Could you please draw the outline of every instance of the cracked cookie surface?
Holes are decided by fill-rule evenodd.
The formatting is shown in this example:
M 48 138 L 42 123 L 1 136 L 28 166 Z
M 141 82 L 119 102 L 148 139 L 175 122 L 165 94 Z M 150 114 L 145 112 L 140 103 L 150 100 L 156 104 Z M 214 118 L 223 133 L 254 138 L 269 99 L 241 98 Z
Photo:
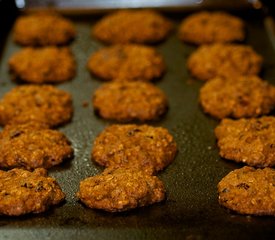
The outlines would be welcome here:
M 173 161 L 177 152 L 177 145 L 174 140 L 172 135 L 168 131 L 168 130 L 162 127 L 155 127 L 144 125 L 127 124 L 125 125 L 112 125 L 104 129 L 97 137 L 94 142 L 92 152 L 92 159 L 99 164 L 106 167 L 124 167 L 135 168 L 150 173 L 154 173 L 163 169 Z
M 82 203 L 91 208 L 104 210 L 110 212 L 116 212 L 127 211 L 139 207 L 150 205 L 164 200 L 165 196 L 165 189 L 163 183 L 155 176 L 148 175 L 141 171 L 130 169 L 118 168 L 120 169 L 106 169 L 102 174 L 87 178 L 80 182 L 80 187 L 77 196 Z
M 103 48 L 92 54 L 88 62 L 88 68 L 91 73 L 95 75 L 104 80 L 116 80 L 123 79 L 131 81 L 150 81 L 161 77 L 164 73 L 165 69 L 165 65 L 163 57 L 152 47 L 145 46 L 134 44 L 128 44 L 124 45 L 116 45 L 108 47 Z
M 50 207 L 54 205 L 58 204 L 65 199 L 65 195 L 62 191 L 56 180 L 51 177 L 47 176 L 47 172 L 44 168 L 40 168 L 31 172 L 21 169 L 13 169 L 7 172 L 0 170 L 0 214 L 8 215 L 13 216 L 17 216 L 26 214 L 31 213 L 40 213 L 46 211 Z
M 215 78 L 208 81 L 201 87 L 200 92 L 199 101 L 204 111 L 214 117 L 219 119 L 231 117 L 232 118 L 255 117 L 267 114 L 273 110 L 275 106 L 275 87 L 256 76 L 239 76 L 232 78 Z
M 258 215 L 275 215 L 275 173 L 274 169 L 268 168 L 260 169 L 256 169 L 252 167 L 243 167 L 243 168 L 232 171 L 219 182 L 218 187 L 219 203 L 225 207 L 241 214 Z

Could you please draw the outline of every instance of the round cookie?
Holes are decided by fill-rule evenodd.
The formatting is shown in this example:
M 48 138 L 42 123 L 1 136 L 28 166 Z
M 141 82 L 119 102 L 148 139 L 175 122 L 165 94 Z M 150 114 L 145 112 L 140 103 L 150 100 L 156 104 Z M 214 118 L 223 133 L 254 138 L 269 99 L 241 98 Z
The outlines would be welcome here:
M 268 215 L 275 216 L 275 173 L 274 169 L 268 168 L 261 169 L 257 169 L 250 167 L 243 167 L 243 168 L 232 171 L 219 182 L 218 187 L 219 203 L 225 207 L 241 214 L 258 215 Z
M 19 44 L 27 46 L 36 46 L 59 45 L 63 45 L 68 44 L 71 40 L 75 38 L 76 32 L 75 28 L 72 22 L 55 13 L 51 12 L 40 12 L 40 13 L 22 16 L 17 19 L 15 23 L 14 30 L 14 41 Z
M 52 178 L 47 176 L 47 170 L 40 168 L 31 172 L 21 169 L 13 169 L 9 171 L 0 171 L 0 214 L 8 215 L 13 216 L 17 216 L 26 214 L 31 213 L 40 213 L 46 211 L 50 207 L 58 204 L 65 199 L 65 195 L 62 191 L 57 182 Z
M 57 126 L 65 123 L 71 120 L 73 112 L 72 101 L 71 95 L 64 91 L 49 85 L 22 85 L 14 88 L 3 96 L 0 100 L 0 124 L 5 125 L 17 118 L 18 119 L 23 114 L 23 118 L 26 122 L 30 120 L 38 120 L 44 122 L 52 127 L 53 126 Z M 19 122 L 24 123 L 21 119 L 15 122 Z
M 39 48 L 34 48 L 28 47 L 21 50 L 13 55 L 9 60 L 9 68 L 12 75 L 14 79 L 25 82 L 41 84 L 44 83 L 58 83 L 70 80 L 75 76 L 76 70 L 76 64 L 73 56 L 69 48 L 64 47 L 58 48 L 54 46 Z
M 261 117 L 263 118 L 239 119 L 240 120 L 223 119 L 219 125 L 215 128 L 215 134 L 218 140 L 218 144 L 220 151 L 220 156 L 224 158 L 238 162 L 242 162 L 247 164 L 251 166 L 262 167 L 270 167 L 275 166 L 275 117 Z
M 200 90 L 200 98 L 199 100 L 204 111 L 216 118 L 220 119 L 228 117 L 234 118 L 253 117 L 268 114 L 275 106 L 275 87 L 262 80 L 256 76 L 239 76 L 237 77 L 224 79 L 220 78 L 215 78 L 206 82 L 204 86 Z
M 36 122 L 31 122 L 26 124 L 16 125 L 7 125 L 0 134 L 0 168 L 24 168 L 29 170 L 37 168 L 49 168 L 73 157 L 73 150 L 70 142 L 63 133 L 55 130 L 48 129 L 46 126 Z
M 130 121 L 137 120 L 141 121 L 156 120 L 166 112 L 168 108 L 168 102 L 166 97 L 164 93 L 158 88 L 151 83 L 141 82 L 135 82 L 116 81 L 112 82 L 101 85 L 95 92 L 93 97 L 93 101 L 94 109 L 102 118 L 107 119 L 121 121 L 125 122 Z
M 223 43 L 237 41 L 243 41 L 245 37 L 244 22 L 240 19 L 224 12 L 210 12 L 205 11 L 193 14 L 185 18 L 180 24 L 178 33 L 179 37 L 182 41 L 199 45 L 202 44 L 219 43 Z
M 187 62 L 187 66 L 192 75 L 197 78 L 205 81 L 217 77 L 233 77 L 241 75 L 256 75 L 260 72 L 263 62 L 263 58 L 259 55 L 249 46 L 234 44 L 222 44 L 218 43 L 211 45 L 203 45 L 199 47 L 196 51 L 192 53 Z
M 133 44 L 128 44 L 126 45 L 116 45 L 108 47 L 103 48 L 92 54 L 88 62 L 88 68 L 91 73 L 95 75 L 104 80 L 125 79 L 131 81 L 135 81 L 139 80 L 148 81 L 161 77 L 164 73 L 165 69 L 165 65 L 164 60 L 161 55 L 157 53 L 155 49 L 151 47 Z
M 171 22 L 167 19 L 156 12 L 149 10 L 120 10 L 104 17 L 93 27 L 92 34 L 94 36 L 101 41 L 109 44 L 122 43 L 153 43 L 158 42 L 165 39 L 168 35 L 171 30 L 172 26 Z
M 163 183 L 155 176 L 145 174 L 141 171 L 130 169 L 119 168 L 114 170 L 106 169 L 102 174 L 87 178 L 80 182 L 80 188 L 77 196 L 84 204 L 90 208 L 99 209 L 111 212 L 118 212 L 130 210 L 139 207 L 150 205 L 164 200 L 165 196 L 165 189 Z
M 154 127 L 146 125 L 125 124 L 127 125 L 112 125 L 104 129 L 94 141 L 92 152 L 92 159 L 99 164 L 106 167 L 116 166 L 117 167 L 123 167 L 136 168 L 150 173 L 162 170 L 174 160 L 177 152 L 177 146 L 172 136 L 167 129 L 160 127 Z

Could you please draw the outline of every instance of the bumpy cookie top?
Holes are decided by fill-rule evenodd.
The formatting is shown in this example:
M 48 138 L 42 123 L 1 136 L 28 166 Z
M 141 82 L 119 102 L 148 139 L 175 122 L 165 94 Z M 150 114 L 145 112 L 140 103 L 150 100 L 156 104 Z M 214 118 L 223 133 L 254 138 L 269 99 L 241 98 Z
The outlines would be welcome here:
M 43 83 L 56 83 L 63 82 L 69 80 L 75 76 L 76 70 L 76 64 L 72 54 L 69 48 L 65 47 L 59 48 L 51 46 L 52 47 L 36 48 L 32 48 L 28 47 L 23 49 L 11 56 L 9 60 L 9 67 L 12 74 L 12 77 L 16 80 L 32 83 L 42 84 Z
M 165 65 L 163 57 L 153 48 L 151 47 L 134 44 L 128 44 L 124 45 L 116 45 L 109 47 L 103 48 L 92 54 L 88 62 L 88 69 L 95 75 L 102 79 L 107 80 L 116 80 L 123 79 L 131 81 L 149 81 L 158 78 L 162 76 L 165 70 Z
M 73 110 L 72 103 L 72 99 L 70 94 L 64 91 L 54 87 L 50 85 L 22 85 L 14 88 L 3 96 L 0 100 L 0 124 L 4 125 L 10 122 L 18 123 L 18 122 L 22 123 L 26 122 L 30 120 L 38 120 L 47 124 L 51 126 L 55 126 L 63 124 L 67 122 L 72 118 Z
M 59 203 L 64 200 L 65 196 L 55 179 L 48 177 L 45 169 L 40 168 L 31 172 L 21 169 L 13 169 L 9 171 L 0 171 L 0 213 L 5 215 L 16 216 L 31 213 L 38 213 L 46 211 L 50 206 L 55 205 Z
M 165 39 L 169 33 L 172 26 L 171 22 L 159 14 L 151 10 L 120 10 L 104 17 L 96 24 L 93 28 L 92 34 L 101 41 L 108 43 L 153 43 L 158 42 Z
M 118 168 L 120 169 L 106 169 L 102 174 L 92 177 L 87 178 L 80 182 L 80 189 L 76 196 L 86 205 L 91 208 L 100 209 L 110 212 L 117 212 L 126 211 L 135 208 L 149 205 L 164 200 L 165 194 L 165 189 L 163 183 L 155 176 L 148 175 L 141 171 L 130 169 Z
M 249 46 L 242 45 L 236 44 L 219 44 L 205 45 L 201 45 L 196 51 L 192 53 L 187 62 L 187 66 L 192 75 L 197 78 L 201 80 L 208 80 L 217 77 L 232 77 L 243 75 L 256 75 L 260 72 L 263 62 L 263 58 L 259 55 Z
M 125 124 L 127 125 L 112 125 L 104 129 L 95 140 L 93 145 L 92 156 L 93 160 L 94 160 L 101 165 L 109 167 L 114 166 L 119 167 L 126 166 L 143 170 L 149 172 L 155 172 L 163 169 L 173 161 L 177 152 L 177 146 L 172 136 L 167 129 L 160 127 L 154 127 L 147 125 Z
M 275 87 L 262 80 L 256 76 L 239 76 L 237 77 L 224 79 L 222 78 L 215 78 L 206 82 L 200 91 L 200 102 L 204 111 L 215 117 L 220 119 L 228 117 L 236 118 L 249 117 L 255 117 L 267 114 L 275 107 Z
M 102 117 L 106 119 L 121 121 L 134 121 L 132 120 L 146 121 L 159 119 L 167 110 L 168 106 L 168 102 L 166 97 L 164 93 L 158 88 L 151 83 L 141 82 L 135 82 L 116 81 L 104 84 L 95 91 L 93 98 L 93 103 L 95 111 Z
M 244 22 L 240 19 L 224 12 L 208 12 L 205 11 L 193 14 L 183 20 L 179 28 L 179 37 L 181 40 L 195 44 L 221 43 L 237 41 L 243 41 L 245 37 L 244 26 Z
M 16 21 L 14 28 L 14 41 L 22 45 L 31 46 L 61 45 L 69 43 L 75 36 L 76 32 L 75 28 L 72 22 L 53 12 L 46 12 L 48 11 L 19 17 Z
M 257 169 L 250 167 L 243 167 L 243 168 L 235 170 L 231 172 L 220 181 L 218 185 L 219 203 L 227 208 L 242 214 L 263 215 L 275 215 L 275 173 L 274 169 L 268 168 L 261 169 Z

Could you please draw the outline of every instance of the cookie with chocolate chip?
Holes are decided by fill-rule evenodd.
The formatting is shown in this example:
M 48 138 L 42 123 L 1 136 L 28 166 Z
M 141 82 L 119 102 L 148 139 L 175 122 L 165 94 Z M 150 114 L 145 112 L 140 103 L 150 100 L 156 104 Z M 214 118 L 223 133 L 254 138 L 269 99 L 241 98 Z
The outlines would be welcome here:
M 163 169 L 173 161 L 177 152 L 177 145 L 172 136 L 168 131 L 168 130 L 162 127 L 155 127 L 147 125 L 125 124 L 127 125 L 112 125 L 104 129 L 97 137 L 94 142 L 92 152 L 92 159 L 99 164 L 106 167 L 126 167 L 139 169 L 149 173 L 154 173 Z
M 158 13 L 154 11 L 150 10 L 121 10 L 103 17 L 100 21 L 95 24 L 92 31 L 92 35 L 101 41 L 109 44 L 122 43 L 153 43 L 158 42 L 165 39 L 168 35 L 171 30 L 172 26 L 171 22 L 167 19 Z
M 125 79 L 131 81 L 150 81 L 161 77 L 164 73 L 165 69 L 165 65 L 163 57 L 152 47 L 145 46 L 134 44 L 128 44 L 124 45 L 116 45 L 108 47 L 103 48 L 92 54 L 88 62 L 88 68 L 91 73 L 100 78 L 104 80 L 114 80 Z
M 224 12 L 211 12 L 203 11 L 198 13 L 193 14 L 185 18 L 181 23 L 179 27 L 179 38 L 183 41 L 199 45 L 202 44 L 222 43 L 238 41 L 243 41 L 245 37 L 245 31 L 244 29 L 245 25 L 243 21 L 239 18 Z
M 76 194 L 80 201 L 90 208 L 95 209 L 100 209 L 109 212 L 117 212 L 128 211 L 135 208 L 146 206 L 165 200 L 165 189 L 162 181 L 155 176 L 148 175 L 141 171 L 137 171 L 136 169 L 129 169 L 119 168 L 117 169 L 106 169 L 102 174 L 84 179 L 80 183 L 79 192 Z
M 271 168 L 257 169 L 250 167 L 243 167 L 243 168 L 232 171 L 219 182 L 218 187 L 219 204 L 229 209 L 241 214 L 256 215 L 266 215 L 275 216 L 275 170 Z
M 38 120 L 47 124 L 51 126 L 51 127 L 60 125 L 68 122 L 71 120 L 73 112 L 72 99 L 71 95 L 65 91 L 50 85 L 22 85 L 14 88 L 4 95 L 0 100 L 0 124 L 5 125 L 11 122 L 18 123 L 18 122 L 22 123 L 31 120 Z
M 221 77 L 212 79 L 206 82 L 204 86 L 200 90 L 199 101 L 204 111 L 214 117 L 219 119 L 231 117 L 232 118 L 256 117 L 267 114 L 273 110 L 275 106 L 275 87 L 256 76 L 237 76 L 239 77 L 221 78 Z
M 11 56 L 9 60 L 9 68 L 13 79 L 17 81 L 21 81 L 25 82 L 38 84 L 49 83 L 58 83 L 70 80 L 75 76 L 76 70 L 76 64 L 74 58 L 70 49 L 66 47 L 61 47 L 59 48 L 52 46 L 48 47 L 40 48 L 34 48 L 28 47 L 23 49 Z
M 29 46 L 38 46 L 61 45 L 69 44 L 68 43 L 75 38 L 76 32 L 75 27 L 71 21 L 54 12 L 45 11 L 45 12 L 42 11 L 35 14 L 24 15 L 19 17 L 16 21 L 14 27 L 14 41 L 20 45 Z
M 252 47 L 238 44 L 219 44 L 205 45 L 200 46 L 197 50 L 192 53 L 187 62 L 187 66 L 192 75 L 198 79 L 206 81 L 213 78 L 218 77 L 233 77 L 243 75 L 258 75 L 262 67 L 263 58 L 252 49 Z
M 141 121 L 158 120 L 167 111 L 168 107 L 168 103 L 167 98 L 163 91 L 150 83 L 144 82 L 129 82 L 122 80 L 124 81 L 116 81 L 104 84 L 96 90 L 93 96 L 93 104 L 95 112 L 104 119 L 115 120 L 122 122 L 127 122 L 137 120 Z
M 264 117 L 234 120 L 228 119 L 223 119 L 220 124 L 216 127 L 215 132 L 217 139 L 217 143 L 220 150 L 220 156 L 224 158 L 238 162 L 242 162 L 248 165 L 258 167 L 271 167 L 275 165 L 275 117 Z
M 56 180 L 51 177 L 47 176 L 47 171 L 42 168 L 37 169 L 32 172 L 25 170 L 16 168 L 9 171 L 4 171 L 0 170 L 0 214 L 12 216 L 17 216 L 26 214 L 31 213 L 39 213 L 44 212 L 51 207 L 60 203 L 65 199 L 65 195 L 62 191 Z
M 70 142 L 64 134 L 56 130 L 48 129 L 48 126 L 45 125 L 38 122 L 30 122 L 19 125 L 6 125 L 0 134 L 0 167 L 5 169 L 16 168 L 22 168 L 30 170 L 37 168 L 49 168 L 73 157 L 73 150 Z

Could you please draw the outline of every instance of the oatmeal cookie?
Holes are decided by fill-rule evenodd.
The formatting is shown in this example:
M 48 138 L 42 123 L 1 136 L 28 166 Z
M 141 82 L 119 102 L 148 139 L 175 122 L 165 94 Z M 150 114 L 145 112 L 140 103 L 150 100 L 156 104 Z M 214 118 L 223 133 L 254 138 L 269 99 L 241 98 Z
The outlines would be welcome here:
M 160 171 L 170 164 L 175 158 L 177 151 L 177 146 L 172 136 L 168 131 L 168 130 L 162 127 L 154 127 L 147 125 L 125 124 L 127 125 L 112 125 L 106 128 L 94 141 L 92 152 L 92 159 L 99 164 L 106 167 L 115 166 L 134 168 L 136 168 L 150 172 Z
M 205 81 L 217 77 L 233 77 L 241 75 L 256 75 L 260 72 L 263 62 L 263 58 L 259 55 L 249 46 L 242 45 L 236 44 L 222 44 L 218 43 L 211 45 L 203 45 L 198 48 L 189 58 L 187 62 L 187 66 L 192 75 L 197 78 Z
M 237 162 L 243 162 L 251 166 L 262 167 L 270 167 L 275 166 L 275 117 L 261 117 L 263 118 L 239 119 L 240 120 L 223 119 L 221 123 L 216 127 L 215 132 L 216 136 L 218 140 L 218 144 L 220 151 L 220 156 L 227 159 L 233 160 Z
M 243 41 L 245 37 L 244 22 L 240 19 L 224 12 L 210 12 L 204 11 L 197 13 L 193 14 L 184 19 L 180 25 L 178 35 L 179 33 L 179 38 L 183 41 L 199 45 L 202 44 L 219 43 L 223 43 L 237 41 Z
M 91 73 L 95 75 L 104 80 L 122 79 L 126 79 L 130 81 L 139 81 L 137 80 L 145 81 L 149 81 L 154 79 L 159 78 L 164 74 L 165 69 L 165 65 L 163 57 L 153 48 L 151 47 L 133 44 L 128 44 L 126 45 L 116 45 L 108 47 L 103 48 L 96 52 L 91 55 L 88 62 L 88 68 Z
M 19 118 L 22 114 L 25 121 L 27 121 L 31 119 L 33 120 L 37 119 L 46 123 L 52 126 L 57 126 L 65 123 L 71 120 L 73 112 L 72 101 L 71 95 L 64 91 L 49 85 L 22 85 L 14 88 L 3 96 L 0 100 L 0 124 L 5 125 L 10 122 L 13 122 L 14 119 Z M 14 122 L 24 122 L 20 120 Z M 30 114 L 28 117 L 28 112 Z M 35 114 L 39 114 L 36 116 Z
M 165 189 L 163 183 L 155 176 L 148 175 L 141 171 L 137 171 L 132 169 L 119 168 L 114 170 L 106 169 L 102 174 L 87 178 L 80 182 L 80 189 L 76 196 L 86 205 L 91 208 L 104 210 L 110 212 L 118 212 L 130 210 L 139 207 L 150 205 L 164 200 L 165 196 Z
M 72 22 L 55 13 L 51 12 L 40 12 L 36 14 L 22 16 L 17 19 L 15 23 L 14 30 L 14 40 L 19 44 L 27 46 L 36 46 L 59 45 L 63 45 L 68 44 L 71 40 L 75 38 L 76 32 L 75 28 Z
M 49 168 L 73 157 L 73 150 L 70 142 L 63 133 L 58 131 L 49 129 L 44 125 L 37 122 L 29 122 L 29 123 L 18 125 L 7 125 L 0 134 L 0 168 L 24 168 L 29 170 L 37 168 Z
M 12 75 L 13 79 L 25 82 L 41 84 L 44 83 L 58 83 L 70 80 L 75 76 L 76 70 L 76 64 L 73 56 L 69 48 L 65 47 L 60 48 L 53 46 L 48 47 L 40 48 L 34 48 L 28 47 L 21 50 L 13 55 L 9 60 L 9 68 Z
M 243 168 L 235 170 L 231 172 L 220 181 L 218 185 L 219 203 L 225 207 L 241 214 L 258 215 L 275 215 L 275 170 L 270 168 L 258 169 L 251 167 L 243 167 Z
M 65 199 L 65 195 L 62 191 L 55 179 L 47 176 L 47 170 L 40 168 L 31 172 L 21 169 L 13 169 L 9 171 L 5 172 L 0 170 L 0 214 L 8 215 L 13 216 L 17 216 L 26 214 L 31 213 L 38 213 L 46 211 L 50 207 L 54 205 L 58 204 Z
M 158 42 L 165 39 L 168 35 L 171 30 L 172 26 L 171 22 L 167 19 L 156 12 L 149 10 L 120 10 L 104 17 L 94 26 L 92 33 L 96 38 L 103 42 L 111 44 L 118 43 L 153 43 Z
M 239 76 L 237 77 L 224 79 L 220 78 L 215 78 L 209 81 L 207 81 L 200 91 L 200 102 L 204 111 L 216 118 L 220 119 L 228 117 L 236 118 L 251 117 L 255 117 L 267 114 L 275 108 L 275 87 L 262 80 L 256 76 Z
M 145 121 L 152 120 L 156 120 L 166 112 L 168 108 L 168 102 L 166 97 L 164 93 L 158 88 L 151 83 L 141 82 L 136 82 L 114 81 L 115 82 L 106 83 L 96 90 L 93 97 L 93 101 L 94 109 L 102 118 L 115 120 L 124 122 L 136 120 Z

